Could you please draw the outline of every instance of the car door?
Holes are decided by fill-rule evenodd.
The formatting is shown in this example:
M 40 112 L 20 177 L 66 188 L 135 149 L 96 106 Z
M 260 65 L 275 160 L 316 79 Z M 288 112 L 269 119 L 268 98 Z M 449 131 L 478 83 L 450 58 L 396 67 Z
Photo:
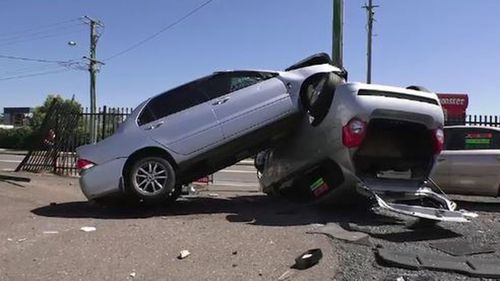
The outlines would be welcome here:
M 485 128 L 461 128 L 459 134 L 462 139 L 463 145 L 462 149 L 448 151 L 447 160 L 451 163 L 450 178 L 450 188 L 452 193 L 494 196 L 498 195 L 500 167 L 500 148 L 497 140 L 499 132 Z
M 141 128 L 153 139 L 170 150 L 178 154 L 194 156 L 220 143 L 223 139 L 222 130 L 212 109 L 211 105 L 205 95 L 190 84 L 188 84 L 169 91 L 154 98 L 150 101 L 141 114 L 138 121 Z
M 451 163 L 448 158 L 449 150 L 455 145 L 457 145 L 457 137 L 459 141 L 461 136 L 457 135 L 456 130 L 446 128 L 444 129 L 445 143 L 444 149 L 437 157 L 436 162 L 433 168 L 431 175 L 431 179 L 441 188 L 445 191 L 450 190 L 450 179 Z
M 217 73 L 211 78 L 198 85 L 206 94 L 211 100 L 211 104 L 224 133 L 224 137 L 227 141 L 241 135 L 269 124 L 288 114 L 293 110 L 291 99 L 284 84 L 278 79 L 274 77 L 278 74 L 249 71 L 242 71 L 238 72 L 233 72 Z

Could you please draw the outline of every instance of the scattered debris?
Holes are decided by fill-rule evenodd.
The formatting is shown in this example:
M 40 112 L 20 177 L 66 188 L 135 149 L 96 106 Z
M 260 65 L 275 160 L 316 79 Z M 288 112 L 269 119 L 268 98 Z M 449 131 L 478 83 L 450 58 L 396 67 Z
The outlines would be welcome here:
M 413 274 L 406 274 L 402 275 L 398 274 L 392 274 L 383 279 L 385 280 L 383 281 L 433 281 L 434 279 L 429 276 Z
M 132 278 L 135 278 L 136 276 L 136 272 L 132 272 L 128 275 Z
M 58 231 L 43 231 L 43 234 L 57 234 L 60 232 Z
M 473 243 L 466 241 L 446 241 L 440 242 L 430 243 L 430 247 L 441 251 L 454 256 L 466 256 L 478 254 L 489 253 L 494 253 L 495 249 L 491 246 L 485 245 L 478 243 Z
M 237 264 L 232 264 L 233 269 L 234 268 L 237 267 Z
M 234 251 L 233 250 L 232 255 L 237 255 L 238 253 L 238 251 Z
M 83 226 L 85 227 L 81 227 L 80 230 L 86 232 L 91 232 L 96 231 L 96 227 L 88 226 Z
M 11 238 L 7 238 L 8 241 L 13 241 L 13 239 Z
M 163 216 L 160 218 L 165 220 L 169 218 L 166 216 Z
M 307 232 L 305 233 L 312 234 L 323 234 L 329 237 L 334 239 L 338 239 L 362 245 L 371 246 L 372 244 L 369 238 L 369 235 L 365 233 L 349 231 L 334 223 L 329 223 L 324 226 Z
M 295 259 L 295 264 L 291 267 L 293 268 L 303 270 L 311 267 L 315 265 L 320 261 L 323 256 L 321 249 L 317 248 L 316 249 L 312 249 L 305 252 Z
M 378 262 L 386 265 L 415 270 L 425 269 L 443 271 L 448 271 L 466 274 L 473 277 L 494 278 L 500 278 L 500 259 L 491 257 L 491 258 L 456 257 L 415 252 L 416 251 L 411 252 L 393 251 L 385 249 L 377 249 L 376 254 Z
M 292 276 L 294 272 L 290 270 L 287 270 L 286 272 L 281 275 L 278 279 L 278 281 L 281 281 L 286 280 Z
M 17 242 L 20 243 L 21 243 L 27 240 L 27 238 L 20 238 L 22 239 L 18 239 Z
M 184 250 L 180 251 L 180 253 L 178 257 L 178 259 L 182 259 L 180 260 L 187 258 L 191 253 L 187 250 Z

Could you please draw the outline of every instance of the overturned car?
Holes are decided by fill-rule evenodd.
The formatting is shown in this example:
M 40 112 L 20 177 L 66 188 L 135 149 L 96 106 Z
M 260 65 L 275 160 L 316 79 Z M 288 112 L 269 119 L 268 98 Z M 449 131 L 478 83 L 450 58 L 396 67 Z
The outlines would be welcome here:
M 270 149 L 260 152 L 256 157 L 255 162 L 261 187 L 264 192 L 270 195 L 278 195 L 298 200 L 333 203 L 345 202 L 359 194 L 366 195 L 375 201 L 380 208 L 407 215 L 433 220 L 464 222 L 477 215 L 464 211 L 455 211 L 456 204 L 447 199 L 446 195 L 433 192 L 431 188 L 432 182 L 429 177 L 437 156 L 443 148 L 443 113 L 436 95 L 421 87 L 413 86 L 402 88 L 360 83 L 348 83 L 335 73 L 329 73 L 317 78 L 321 81 L 316 88 L 300 98 L 307 116 L 297 127 L 293 134 Z

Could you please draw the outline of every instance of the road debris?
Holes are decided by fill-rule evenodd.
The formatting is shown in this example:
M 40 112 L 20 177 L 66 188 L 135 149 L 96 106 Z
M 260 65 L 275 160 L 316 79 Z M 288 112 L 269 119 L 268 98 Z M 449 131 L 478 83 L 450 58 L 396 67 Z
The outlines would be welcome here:
M 282 281 L 286 280 L 291 277 L 294 273 L 294 271 L 288 270 L 282 274 L 278 279 L 278 281 Z
M 361 245 L 372 246 L 370 239 L 368 234 L 360 232 L 355 232 L 346 230 L 340 226 L 334 223 L 329 223 L 324 226 L 313 230 L 308 231 L 305 233 L 312 234 L 323 234 L 331 238 L 350 242 Z
M 83 226 L 85 227 L 81 227 L 80 230 L 86 232 L 91 232 L 96 231 L 96 227 L 88 226 Z
M 178 257 L 178 259 L 182 259 L 180 260 L 187 258 L 191 253 L 187 250 L 184 250 L 180 251 L 180 253 Z
M 442 271 L 448 271 L 465 274 L 473 277 L 492 278 L 500 278 L 500 259 L 493 257 L 488 258 L 468 257 L 456 257 L 440 255 L 430 254 L 426 252 L 418 252 L 414 251 L 410 252 L 396 251 L 385 249 L 377 249 L 376 253 L 378 262 L 385 265 L 408 269 L 417 270 L 424 269 Z
M 22 239 L 18 239 L 17 242 L 20 243 L 21 243 L 27 240 L 27 238 L 20 238 Z
M 312 249 L 305 252 L 295 259 L 295 264 L 291 267 L 293 268 L 303 270 L 311 267 L 315 265 L 322 259 L 323 255 L 321 249 L 317 248 L 316 249 Z
M 219 194 L 215 193 L 209 193 L 208 196 L 211 197 L 219 197 Z
M 384 278 L 383 281 L 434 281 L 434 279 L 429 276 L 413 274 L 403 274 L 405 275 L 397 274 L 393 274 Z
M 58 231 L 43 231 L 43 234 L 57 234 L 60 232 Z
M 441 251 L 448 254 L 455 256 L 468 256 L 477 254 L 490 253 L 494 253 L 495 251 L 494 247 L 473 242 L 473 243 L 466 241 L 461 240 L 457 241 L 449 241 L 430 243 L 430 247 Z
M 136 276 L 136 272 L 132 272 L 128 275 L 132 278 L 135 278 Z
M 8 241 L 13 241 L 13 239 L 11 238 L 7 238 Z

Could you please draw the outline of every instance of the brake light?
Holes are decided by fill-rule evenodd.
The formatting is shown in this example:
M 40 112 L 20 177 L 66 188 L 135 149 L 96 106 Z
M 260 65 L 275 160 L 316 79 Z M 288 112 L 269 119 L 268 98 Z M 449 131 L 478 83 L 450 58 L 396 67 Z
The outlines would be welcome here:
M 364 139 L 366 135 L 367 124 L 364 122 L 356 118 L 349 121 L 343 128 L 342 140 L 345 147 L 351 148 L 360 146 Z
M 85 170 L 90 168 L 96 165 L 92 162 L 88 160 L 84 159 L 78 159 L 76 163 L 76 168 L 79 170 Z
M 436 128 L 438 129 L 433 130 L 433 135 L 434 149 L 434 153 L 436 154 L 440 154 L 444 147 L 444 133 L 442 129 L 440 128 Z

